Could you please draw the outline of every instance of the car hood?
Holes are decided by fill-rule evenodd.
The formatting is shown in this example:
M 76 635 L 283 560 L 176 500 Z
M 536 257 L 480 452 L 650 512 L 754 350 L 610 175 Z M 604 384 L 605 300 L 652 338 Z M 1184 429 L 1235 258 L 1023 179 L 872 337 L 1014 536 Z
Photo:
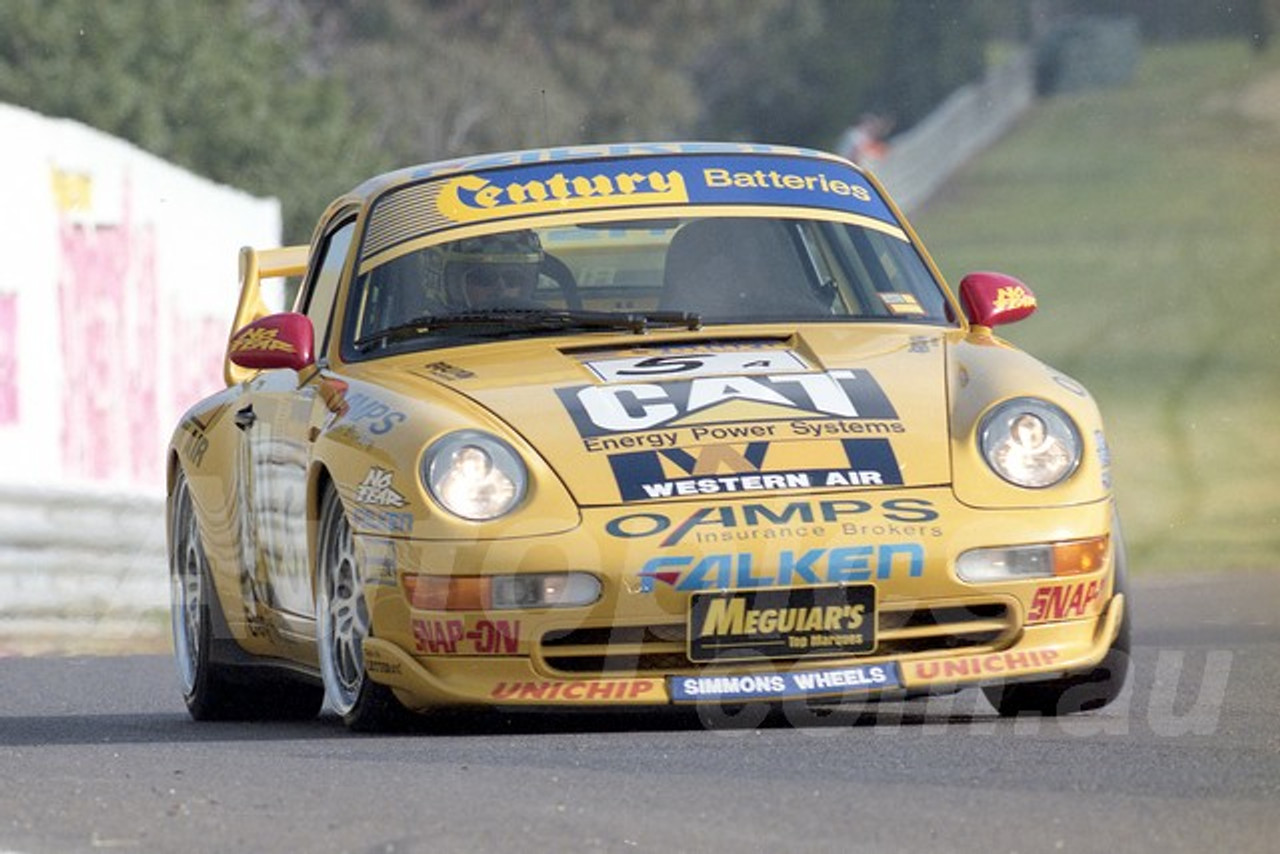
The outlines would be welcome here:
M 777 335 L 634 343 L 627 341 L 614 346 L 550 346 L 546 339 L 437 351 L 437 361 L 408 369 L 415 377 L 446 384 L 494 414 L 544 458 L 582 506 L 733 494 L 948 484 L 950 474 L 944 334 L 901 326 L 868 327 L 830 326 Z

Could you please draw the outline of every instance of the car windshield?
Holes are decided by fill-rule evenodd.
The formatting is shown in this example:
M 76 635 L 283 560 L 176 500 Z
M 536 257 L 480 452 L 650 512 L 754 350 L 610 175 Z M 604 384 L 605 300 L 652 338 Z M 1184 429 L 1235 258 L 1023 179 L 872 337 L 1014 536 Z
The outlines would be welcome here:
M 460 338 L 522 337 L 541 334 L 614 329 L 642 332 L 652 327 L 866 320 L 952 324 L 945 296 L 912 245 L 896 230 L 821 219 L 719 216 L 615 221 L 513 230 L 416 247 L 363 272 L 357 282 L 351 340 L 360 352 L 453 344 Z

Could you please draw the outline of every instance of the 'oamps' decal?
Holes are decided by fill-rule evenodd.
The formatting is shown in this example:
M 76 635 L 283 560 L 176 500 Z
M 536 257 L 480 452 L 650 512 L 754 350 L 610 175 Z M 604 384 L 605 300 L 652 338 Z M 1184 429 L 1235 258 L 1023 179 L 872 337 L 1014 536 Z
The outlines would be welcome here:
M 827 442 L 785 443 L 753 442 L 743 446 L 713 445 L 689 449 L 677 448 L 610 455 L 609 460 L 623 501 L 648 500 L 680 496 L 838 487 L 901 485 L 903 480 L 892 446 L 887 439 L 867 438 Z M 797 456 L 808 457 L 809 465 L 798 465 Z M 774 449 L 793 452 L 773 454 Z
M 587 438 L 610 434 L 650 430 L 677 424 L 692 415 L 709 415 L 718 407 L 735 401 L 778 408 L 780 416 L 800 414 L 851 419 L 897 420 L 897 413 L 877 381 L 867 370 L 853 369 L 806 373 L 785 373 L 751 376 L 703 377 L 658 383 L 635 382 L 562 388 L 556 391 L 582 437 Z
M 759 541 L 809 537 L 826 538 L 830 532 L 839 531 L 844 537 L 876 537 L 880 538 L 925 537 L 936 539 L 943 536 L 940 514 L 929 500 L 918 498 L 891 498 L 875 502 L 846 498 L 815 500 L 802 498 L 781 503 L 763 503 L 685 505 L 670 514 L 651 510 L 623 514 L 610 519 L 604 527 L 607 535 L 622 539 L 654 539 L 654 547 L 666 549 L 686 541 L 701 543 Z

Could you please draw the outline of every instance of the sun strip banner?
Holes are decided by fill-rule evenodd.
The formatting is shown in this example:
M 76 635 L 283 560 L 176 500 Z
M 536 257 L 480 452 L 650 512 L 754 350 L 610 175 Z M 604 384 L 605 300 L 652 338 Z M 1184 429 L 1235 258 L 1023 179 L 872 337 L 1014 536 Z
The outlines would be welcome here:
M 458 226 L 525 216 L 579 211 L 713 205 L 804 207 L 854 213 L 898 227 L 896 216 L 864 176 L 841 162 L 774 154 L 716 153 L 543 163 L 448 175 L 392 191 L 374 204 L 363 252 L 365 259 L 401 242 Z

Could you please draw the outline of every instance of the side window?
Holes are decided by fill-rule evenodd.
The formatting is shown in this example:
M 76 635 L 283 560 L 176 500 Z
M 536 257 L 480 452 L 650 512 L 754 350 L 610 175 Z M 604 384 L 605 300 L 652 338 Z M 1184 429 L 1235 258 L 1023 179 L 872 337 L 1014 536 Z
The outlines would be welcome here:
M 329 336 L 329 328 L 342 271 L 355 230 L 355 220 L 351 219 L 331 232 L 323 239 L 319 249 L 320 257 L 317 272 L 307 291 L 303 293 L 299 304 L 300 310 L 311 319 L 319 346 L 316 354 L 321 355 L 327 352 Z

